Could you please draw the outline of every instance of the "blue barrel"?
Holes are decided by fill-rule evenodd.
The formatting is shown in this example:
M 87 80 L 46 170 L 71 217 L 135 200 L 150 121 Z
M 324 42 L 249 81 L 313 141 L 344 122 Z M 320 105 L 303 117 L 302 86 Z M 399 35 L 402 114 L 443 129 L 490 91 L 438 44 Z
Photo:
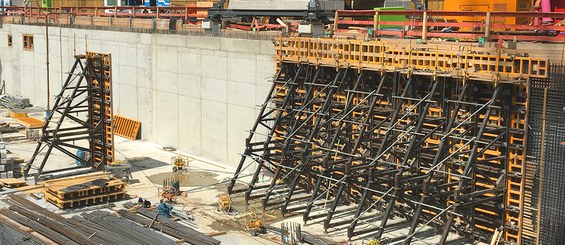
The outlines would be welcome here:
M 78 149 L 77 152 L 77 157 L 83 160 L 87 160 L 85 159 L 86 157 L 86 152 L 80 149 Z M 82 162 L 78 160 L 76 160 L 76 165 L 79 166 L 83 166 L 86 165 Z

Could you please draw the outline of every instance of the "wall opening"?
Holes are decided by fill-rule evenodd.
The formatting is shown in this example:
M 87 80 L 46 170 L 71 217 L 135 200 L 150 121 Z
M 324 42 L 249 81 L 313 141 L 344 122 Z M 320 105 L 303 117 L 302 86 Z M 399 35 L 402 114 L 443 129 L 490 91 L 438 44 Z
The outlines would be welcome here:
M 24 50 L 33 50 L 34 48 L 34 44 L 33 35 L 25 34 L 23 36 L 23 46 Z
M 9 35 L 7 36 L 8 40 L 8 47 L 12 47 L 13 43 L 12 35 Z

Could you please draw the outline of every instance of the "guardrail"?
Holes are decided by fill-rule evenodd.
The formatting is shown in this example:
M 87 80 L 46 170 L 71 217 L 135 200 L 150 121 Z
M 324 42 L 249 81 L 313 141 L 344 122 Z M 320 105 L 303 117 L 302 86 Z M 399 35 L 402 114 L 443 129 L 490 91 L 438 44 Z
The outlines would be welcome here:
M 532 77 L 537 78 L 543 78 L 548 77 L 549 63 L 547 59 L 511 55 L 504 53 L 484 53 L 438 50 L 411 50 L 395 46 L 388 42 L 372 40 L 325 39 L 303 38 L 294 37 L 286 38 L 276 38 L 277 56 L 278 61 L 289 61 L 297 63 L 305 62 L 317 65 L 340 66 L 350 66 L 355 68 L 382 71 L 409 70 L 413 69 L 421 73 L 427 73 L 434 76 L 464 76 L 491 81 L 508 81 L 516 79 L 520 80 Z
M 416 37 L 425 40 L 431 37 L 477 39 L 483 37 L 487 40 L 495 40 L 499 39 L 508 40 L 561 42 L 565 41 L 565 36 L 559 34 L 565 31 L 565 26 L 559 26 L 552 23 L 548 25 L 541 25 L 541 18 L 551 18 L 555 20 L 565 20 L 565 13 L 561 12 L 544 13 L 534 12 L 493 12 L 463 11 L 388 11 L 366 10 L 341 10 L 335 12 L 334 33 L 343 34 L 347 32 L 354 34 L 365 33 L 374 38 L 381 36 Z M 531 18 L 531 23 L 539 23 L 531 25 L 498 23 L 492 20 L 513 19 L 517 18 Z M 378 19 L 384 16 L 406 16 L 406 21 L 382 21 Z M 454 17 L 466 17 L 474 21 L 453 21 Z M 394 28 L 382 28 L 386 25 Z
M 67 7 L 51 8 L 29 7 L 20 7 L 9 6 L 5 7 L 0 7 L 0 16 L 10 16 L 23 15 L 31 17 L 46 17 L 48 14 L 53 15 L 65 13 L 66 14 L 71 14 L 75 16 L 109 17 L 122 17 L 145 18 L 167 18 L 202 19 L 208 16 L 207 12 L 210 7 L 198 7 L 194 6 L 186 7 Z
M 356 10 L 340 10 L 335 12 L 333 31 L 338 36 L 348 35 L 374 38 L 384 36 L 420 38 L 425 41 L 431 38 L 455 38 L 469 40 L 477 40 L 483 37 L 486 41 L 493 40 L 509 40 L 555 42 L 565 42 L 565 21 L 560 25 L 554 25 L 565 18 L 565 12 L 540 13 L 536 12 L 488 12 L 466 11 L 398 11 Z M 183 23 L 197 23 L 208 16 L 209 7 L 186 6 L 188 7 L 71 7 L 49 8 L 27 7 L 0 7 L 0 16 L 21 16 L 33 18 L 49 17 L 51 19 L 64 19 L 86 17 L 96 18 L 101 17 L 108 17 L 117 21 L 128 19 L 138 20 L 147 19 L 184 19 Z M 226 22 L 225 27 L 243 30 L 281 29 L 282 26 L 274 24 L 258 24 L 255 19 L 250 25 Z M 405 16 L 405 21 L 392 21 L 378 20 L 384 16 Z M 513 24 L 519 17 L 531 20 L 529 25 L 519 24 Z M 548 24 L 542 25 L 542 18 L 552 18 L 555 22 Z M 471 19 L 469 21 L 456 21 L 463 18 Z

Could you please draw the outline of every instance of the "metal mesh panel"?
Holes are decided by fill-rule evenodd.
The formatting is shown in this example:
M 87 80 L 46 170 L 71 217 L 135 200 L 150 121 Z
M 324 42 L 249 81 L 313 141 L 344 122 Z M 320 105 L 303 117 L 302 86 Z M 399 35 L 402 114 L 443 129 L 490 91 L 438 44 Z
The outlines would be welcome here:
M 534 179 L 533 185 L 532 205 L 537 208 L 539 190 L 542 192 L 541 201 L 540 244 L 562 244 L 565 238 L 565 146 L 560 145 L 560 142 L 565 141 L 565 113 L 563 109 L 565 105 L 565 66 L 552 65 L 549 79 L 532 79 L 530 106 L 528 144 L 528 155 L 538 162 L 541 160 L 541 145 L 544 144 L 545 149 L 543 165 L 544 170 L 542 177 L 537 169 Z M 545 139 L 542 143 L 542 122 L 544 94 L 544 88 L 548 88 L 546 107 L 546 116 Z M 526 238 L 523 244 L 531 244 L 534 242 Z M 539 178 L 543 180 L 540 188 L 539 184 Z M 534 219 L 537 219 L 537 214 L 533 213 Z

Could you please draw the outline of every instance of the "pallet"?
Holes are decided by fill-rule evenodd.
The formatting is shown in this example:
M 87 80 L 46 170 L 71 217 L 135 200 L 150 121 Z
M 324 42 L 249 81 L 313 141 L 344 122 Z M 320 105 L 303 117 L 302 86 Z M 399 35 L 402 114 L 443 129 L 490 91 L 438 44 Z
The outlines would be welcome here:
M 85 197 L 71 199 L 67 200 L 63 200 L 52 194 L 48 192 L 44 192 L 44 196 L 47 201 L 62 209 L 82 207 L 91 205 L 102 204 L 111 201 L 116 201 L 125 198 L 126 194 L 125 191 L 117 191 L 119 192 L 108 193 L 100 195 L 89 196 Z
M 14 178 L 7 178 L 5 179 L 0 179 L 0 183 L 1 183 L 5 186 L 9 188 L 15 188 L 27 185 L 27 183 L 26 181 Z
M 43 193 L 46 200 L 60 208 L 71 208 L 84 206 L 103 203 L 109 201 L 117 200 L 125 197 L 125 183 L 120 180 L 111 180 L 108 173 L 97 173 L 84 176 L 79 176 L 67 178 L 45 181 Z M 105 186 L 100 186 L 92 185 L 70 191 L 65 189 L 71 186 L 84 184 L 94 180 L 103 180 L 107 181 Z
M 96 179 L 105 178 L 109 180 L 110 179 L 109 174 L 110 173 L 104 173 L 98 172 L 100 173 L 92 173 L 90 174 L 71 177 L 58 179 L 53 179 L 44 181 L 45 184 L 55 185 L 59 185 L 68 186 L 67 182 L 79 183 L 88 181 Z
M 64 189 L 70 186 L 82 184 L 89 182 L 90 180 L 80 182 L 63 186 L 59 184 L 55 186 L 46 183 L 44 192 L 52 195 L 62 200 L 71 200 L 76 198 L 80 198 L 92 196 L 104 195 L 110 193 L 120 192 L 125 190 L 125 183 L 120 180 L 108 180 L 105 186 L 95 186 L 95 185 L 73 191 L 68 191 Z

